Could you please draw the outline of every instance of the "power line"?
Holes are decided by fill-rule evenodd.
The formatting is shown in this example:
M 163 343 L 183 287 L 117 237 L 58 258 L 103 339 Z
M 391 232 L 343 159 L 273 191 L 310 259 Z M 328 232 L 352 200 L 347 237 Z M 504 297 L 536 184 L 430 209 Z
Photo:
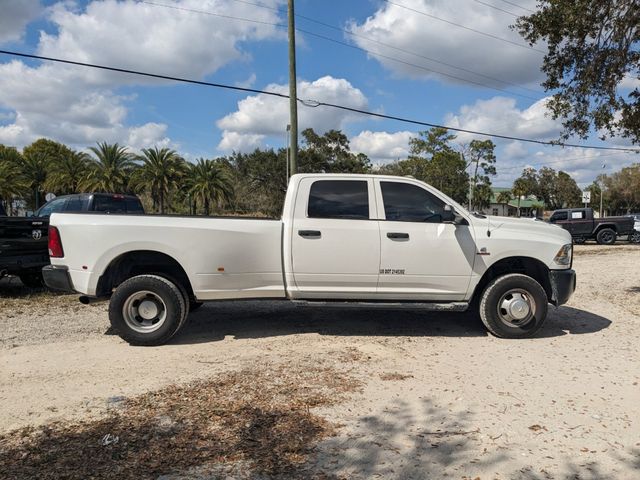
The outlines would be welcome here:
M 525 87 L 515 83 L 489 76 L 473 70 L 462 67 L 411 51 L 403 48 L 397 47 L 370 37 L 355 33 L 350 31 L 321 21 L 302 15 L 295 15 L 298 17 L 303 19 L 341 32 L 350 36 L 363 39 L 391 49 L 421 58 L 432 62 L 441 64 L 451 68 L 466 72 L 490 80 L 512 86 L 535 93 L 543 93 L 540 91 Z
M 312 100 L 296 99 L 308 107 L 316 107 L 323 106 L 374 117 L 434 128 L 441 128 L 462 133 L 524 142 L 542 145 L 616 151 L 640 153 L 640 149 L 618 147 L 594 146 L 559 142 L 547 141 L 483 132 L 448 126 L 391 115 L 368 111 L 347 106 Z M 0 54 L 8 55 L 86 67 L 129 74 L 193 84 L 266 95 L 282 98 L 290 98 L 286 94 L 225 84 L 188 79 L 179 77 L 151 73 L 96 64 L 75 61 L 5 50 L 0 50 Z
M 296 27 L 296 31 L 302 33 L 349 48 L 358 50 L 373 56 L 377 57 L 443 76 L 466 83 L 536 101 L 542 99 L 539 97 L 533 97 L 501 88 L 492 86 L 482 82 L 476 81 L 410 62 L 376 52 L 313 32 Z M 341 31 L 349 35 L 361 37 L 384 46 L 426 59 L 430 61 L 443 64 L 449 67 L 464 71 L 499 82 L 537 93 L 541 92 L 509 82 L 492 77 L 428 57 L 424 56 L 372 39 L 365 37 L 317 20 L 301 15 L 295 16 L 331 28 Z M 213 12 L 182 7 L 143 0 L 139 0 L 140 3 L 177 10 L 248 22 L 257 23 L 287 29 L 287 25 L 221 14 Z M 239 2 L 272 10 L 278 9 L 264 5 L 243 0 L 234 0 Z
M 391 5 L 411 11 L 442 22 L 488 37 L 500 41 L 525 49 L 529 51 L 533 51 L 544 54 L 547 53 L 542 50 L 537 49 L 533 47 L 485 32 L 448 20 L 439 17 L 426 12 L 409 7 L 408 6 L 396 3 L 390 0 L 382 0 Z
M 520 15 L 514 13 L 491 4 L 484 2 L 480 0 L 472 0 L 479 4 L 486 6 L 501 12 L 512 16 L 518 18 Z
M 535 13 L 535 11 L 526 7 L 524 7 L 516 3 L 506 0 L 499 0 L 506 4 L 528 11 L 532 13 Z
M 539 168 L 550 165 L 568 162 L 578 160 L 585 160 L 590 161 L 599 160 L 604 158 L 611 159 L 610 157 L 620 158 L 627 155 L 634 155 L 630 152 L 624 152 L 622 153 L 616 152 L 614 153 L 604 154 L 596 156 L 587 157 L 583 156 L 552 160 L 550 161 L 546 160 L 530 162 L 522 164 L 512 165 L 501 167 L 500 171 L 517 169 L 536 166 Z
M 386 43 L 365 35 L 355 33 L 349 30 L 300 14 L 296 14 L 295 16 L 306 21 L 332 29 L 353 37 L 358 38 L 375 43 L 382 46 L 401 52 L 455 69 L 476 75 L 483 78 L 512 86 L 535 93 L 543 93 L 540 91 L 525 87 L 513 82 L 506 81 L 495 77 L 489 76 L 473 70 L 462 67 L 427 56 L 402 48 Z M 233 1 L 274 11 L 279 12 L 278 8 L 269 6 L 262 3 L 256 3 L 245 0 L 233 0 Z M 141 0 L 142 2 L 160 6 L 162 4 L 158 4 Z M 480 0 L 474 0 L 482 3 Z
M 422 70 L 433 73 L 478 86 L 525 98 L 530 100 L 537 101 L 541 99 L 540 97 L 534 97 L 500 88 L 491 86 L 484 83 L 468 79 L 416 64 L 376 52 L 354 45 L 319 34 L 305 30 L 297 28 L 296 31 L 315 37 L 366 53 L 370 55 L 386 59 L 398 63 Z

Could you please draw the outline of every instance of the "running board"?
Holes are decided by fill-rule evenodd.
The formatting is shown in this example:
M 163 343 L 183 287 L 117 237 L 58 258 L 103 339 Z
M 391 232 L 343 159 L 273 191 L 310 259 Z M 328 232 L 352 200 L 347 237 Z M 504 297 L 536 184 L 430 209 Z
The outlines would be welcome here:
M 466 311 L 469 306 L 469 302 L 445 302 L 441 303 L 433 302 L 382 302 L 362 301 L 320 300 L 297 300 L 291 300 L 295 305 L 304 306 L 339 308 L 360 308 L 383 309 L 392 309 L 432 311 L 439 311 L 462 312 Z

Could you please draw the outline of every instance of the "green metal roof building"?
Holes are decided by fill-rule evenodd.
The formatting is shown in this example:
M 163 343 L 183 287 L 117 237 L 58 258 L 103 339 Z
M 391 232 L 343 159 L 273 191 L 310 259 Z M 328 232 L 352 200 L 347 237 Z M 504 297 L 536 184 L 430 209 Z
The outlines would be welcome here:
M 508 203 L 501 202 L 503 203 L 498 202 L 498 196 L 504 192 L 510 191 L 510 188 L 500 187 L 493 187 L 489 208 L 487 213 L 491 215 L 506 216 L 517 216 L 518 212 L 518 198 L 512 195 Z M 544 202 L 538 200 L 536 196 L 532 195 L 522 196 L 520 200 L 520 216 L 524 216 L 528 217 L 533 215 L 534 210 L 538 215 L 541 215 L 544 209 Z

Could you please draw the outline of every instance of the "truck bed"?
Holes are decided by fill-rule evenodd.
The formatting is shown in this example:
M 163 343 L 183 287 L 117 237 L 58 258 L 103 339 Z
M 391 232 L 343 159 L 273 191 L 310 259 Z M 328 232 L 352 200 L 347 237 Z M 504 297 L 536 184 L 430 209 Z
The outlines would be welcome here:
M 97 279 L 115 259 L 121 255 L 133 252 L 158 252 L 169 256 L 181 265 L 188 277 L 196 299 L 203 300 L 252 297 L 285 297 L 282 267 L 281 245 L 282 222 L 278 220 L 260 219 L 241 217 L 223 217 L 219 218 L 163 215 L 110 215 L 86 214 L 53 214 L 52 221 L 59 230 L 65 252 L 65 259 L 52 259 L 52 264 L 64 263 L 68 268 L 74 284 L 79 291 L 88 295 L 96 295 Z

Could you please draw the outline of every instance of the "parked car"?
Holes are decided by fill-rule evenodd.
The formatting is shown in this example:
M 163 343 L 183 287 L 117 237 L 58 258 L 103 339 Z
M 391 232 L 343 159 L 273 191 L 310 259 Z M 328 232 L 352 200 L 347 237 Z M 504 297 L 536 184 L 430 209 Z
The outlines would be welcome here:
M 107 193 L 82 193 L 78 194 L 66 195 L 57 197 L 44 205 L 34 213 L 34 217 L 49 217 L 52 213 L 77 212 L 129 213 L 138 214 L 143 214 L 144 210 L 140 200 L 137 196 Z
M 629 241 L 633 243 L 640 243 L 640 213 L 634 213 L 629 215 L 634 219 L 634 229 L 633 233 L 629 235 Z
M 614 244 L 618 236 L 631 235 L 634 230 L 634 220 L 627 216 L 594 218 L 594 213 L 592 208 L 575 208 L 573 209 L 565 209 L 555 210 L 550 217 L 549 222 L 560 226 L 569 231 L 575 243 L 583 243 L 588 239 L 595 239 L 599 244 L 610 245 Z
M 499 337 L 516 338 L 533 336 L 542 326 L 547 314 L 548 302 L 558 306 L 566 302 L 575 289 L 576 274 L 572 269 L 572 243 L 570 233 L 546 222 L 472 214 L 437 189 L 411 178 L 371 175 L 321 174 L 297 174 L 290 179 L 281 220 L 168 216 L 156 215 L 129 217 L 121 215 L 52 214 L 48 246 L 53 264 L 42 269 L 48 287 L 81 293 L 83 303 L 110 298 L 109 319 L 124 340 L 137 345 L 158 345 L 167 341 L 184 325 L 190 306 L 205 301 L 252 298 L 292 300 L 318 305 L 366 302 L 366 307 L 406 305 L 426 311 L 464 311 L 473 306 L 489 331 Z
M 50 214 L 57 212 L 92 212 L 115 213 L 144 213 L 143 207 L 139 199 L 135 196 L 104 193 L 83 193 L 57 197 L 41 207 L 30 217 L 14 217 L 0 216 L 0 277 L 7 275 L 17 275 L 25 285 L 34 288 L 42 286 L 42 267 L 49 264 L 49 257 L 47 249 L 47 235 Z

